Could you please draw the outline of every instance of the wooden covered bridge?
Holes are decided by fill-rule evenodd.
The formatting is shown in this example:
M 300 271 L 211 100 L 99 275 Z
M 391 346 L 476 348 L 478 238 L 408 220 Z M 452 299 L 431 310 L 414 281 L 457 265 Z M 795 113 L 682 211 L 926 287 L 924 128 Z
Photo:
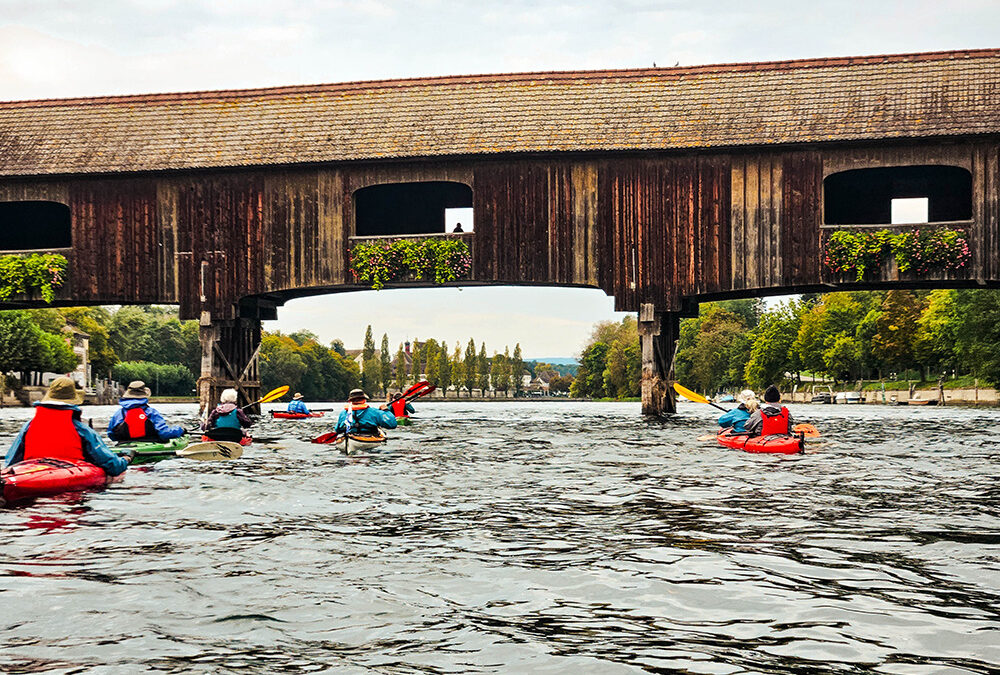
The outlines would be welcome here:
M 173 303 L 202 326 L 202 400 L 215 401 L 221 388 L 236 385 L 250 401 L 260 392 L 256 358 L 262 324 L 290 297 L 361 289 L 348 268 L 351 246 L 374 237 L 462 237 L 472 249 L 473 268 L 462 284 L 595 286 L 614 296 L 616 309 L 638 312 L 642 337 L 644 412 L 672 411 L 667 377 L 679 320 L 702 300 L 826 289 L 903 285 L 1000 286 L 1000 49 L 884 56 L 655 69 L 449 77 L 264 89 L 0 103 L 0 253 L 56 251 L 69 259 L 69 282 L 58 292 L 57 304 Z M 963 269 L 908 277 L 887 265 L 861 285 L 822 264 L 828 234 L 839 229 L 896 228 L 890 209 L 898 199 L 923 199 L 926 227 L 961 228 L 968 238 L 971 260 Z M 473 208 L 475 232 L 454 236 L 444 233 L 446 209 Z M 0 307 L 41 305 L 36 298 L 20 297 Z

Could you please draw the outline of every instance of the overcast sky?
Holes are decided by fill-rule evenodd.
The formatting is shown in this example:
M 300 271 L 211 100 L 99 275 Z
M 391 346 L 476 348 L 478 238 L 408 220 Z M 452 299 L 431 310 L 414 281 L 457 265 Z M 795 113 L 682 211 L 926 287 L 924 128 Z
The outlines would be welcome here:
M 424 76 L 521 71 L 571 70 L 681 65 L 995 47 L 1000 46 L 1000 0 L 863 0 L 651 1 L 633 0 L 464 2 L 365 0 L 0 0 L 0 100 L 237 88 Z M 520 341 L 527 357 L 577 355 L 595 321 L 614 318 L 611 299 L 594 290 L 469 288 L 353 293 L 295 301 L 279 310 L 279 321 L 266 324 L 268 330 L 308 328 L 327 341 L 339 336 L 349 347 L 359 345 L 368 322 L 396 344 L 409 336 L 455 340 L 485 339 L 490 350 Z

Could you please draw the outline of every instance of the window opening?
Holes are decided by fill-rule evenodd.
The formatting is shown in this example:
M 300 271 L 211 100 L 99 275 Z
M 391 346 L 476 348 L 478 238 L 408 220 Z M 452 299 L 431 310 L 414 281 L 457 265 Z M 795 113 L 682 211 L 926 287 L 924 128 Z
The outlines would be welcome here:
M 450 233 L 453 232 L 472 232 L 474 228 L 473 215 L 473 208 L 450 208 L 445 210 L 445 231 Z
M 925 223 L 929 222 L 929 199 L 925 197 L 920 198 L 899 198 L 891 200 L 891 224 L 908 224 Z
M 432 234 L 441 234 L 454 230 L 454 225 L 449 229 L 447 211 L 466 211 L 470 214 L 467 219 L 457 218 L 454 223 L 462 222 L 463 231 L 470 231 L 472 226 L 472 188 L 462 183 L 443 181 L 431 181 L 374 185 L 357 190 L 354 194 L 356 230 L 357 236 L 374 236 Z
M 851 170 L 829 175 L 824 182 L 824 223 L 831 225 L 886 225 L 898 223 L 894 211 L 898 208 L 906 212 L 905 222 L 949 222 L 970 220 L 972 216 L 972 178 L 968 169 L 952 166 L 902 166 Z M 918 205 L 918 199 L 926 204 L 926 216 L 918 220 L 911 209 Z
M 71 214 L 68 206 L 57 202 L 41 201 L 19 201 L 15 202 L 0 202 L 0 251 L 45 250 L 71 247 Z

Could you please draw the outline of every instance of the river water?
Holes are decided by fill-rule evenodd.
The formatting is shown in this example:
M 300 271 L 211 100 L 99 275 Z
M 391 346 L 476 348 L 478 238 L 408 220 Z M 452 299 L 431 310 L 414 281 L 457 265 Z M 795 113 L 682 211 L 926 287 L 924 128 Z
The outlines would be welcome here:
M 667 421 L 643 421 L 636 403 L 418 403 L 418 423 L 393 431 L 387 452 L 373 459 L 347 459 L 306 439 L 331 428 L 330 420 L 264 421 L 255 434 L 281 440 L 250 446 L 240 461 L 209 462 L 175 459 L 129 470 L 125 481 L 102 492 L 45 500 L 0 511 L 0 631 L 0 671 L 41 673 L 308 673 L 780 673 L 988 673 L 1000 668 L 1000 410 L 822 406 L 795 406 L 792 414 L 821 428 L 824 440 L 798 456 L 757 456 L 695 440 L 712 427 L 713 408 L 682 402 L 679 415 Z M 0 440 L 6 446 L 30 412 L 0 410 Z M 194 424 L 195 406 L 162 405 L 169 419 Z M 113 407 L 84 409 L 105 426 Z

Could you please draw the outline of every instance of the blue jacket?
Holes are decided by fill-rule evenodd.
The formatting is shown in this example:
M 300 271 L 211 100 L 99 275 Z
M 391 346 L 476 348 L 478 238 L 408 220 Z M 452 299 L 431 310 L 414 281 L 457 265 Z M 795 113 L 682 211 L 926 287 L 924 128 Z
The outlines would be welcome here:
M 378 426 L 390 429 L 397 427 L 396 417 L 389 411 L 384 411 L 370 406 L 361 410 L 353 411 L 353 421 L 350 432 L 365 435 L 373 435 L 378 434 Z M 336 429 L 336 433 L 342 433 L 346 431 L 346 422 L 348 410 L 344 410 L 340 413 Z
M 119 457 L 111 452 L 98 434 L 74 417 L 73 424 L 75 429 L 80 436 L 84 458 L 89 462 L 101 468 L 108 476 L 116 476 L 124 472 L 128 466 L 126 459 Z M 23 425 L 6 455 L 4 462 L 5 467 L 23 460 L 24 454 L 24 438 L 32 420 Z M 77 406 L 59 406 L 69 408 L 79 413 L 81 409 Z
M 177 438 L 185 434 L 185 429 L 180 426 L 169 426 L 160 413 L 148 405 L 148 399 L 142 398 L 140 399 L 123 399 L 119 401 L 120 408 L 115 412 L 110 421 L 107 430 L 108 436 L 114 440 L 113 429 L 124 421 L 125 411 L 137 407 L 144 407 L 149 422 L 153 425 L 161 441 Z
M 311 414 L 311 411 L 307 407 L 302 400 L 292 400 L 288 405 L 286 412 L 290 413 L 294 413 Z
M 745 404 L 740 404 L 739 406 L 725 413 L 719 417 L 718 422 L 720 426 L 726 428 L 731 427 L 736 431 L 745 431 L 745 422 L 750 418 L 750 414 L 746 409 Z

